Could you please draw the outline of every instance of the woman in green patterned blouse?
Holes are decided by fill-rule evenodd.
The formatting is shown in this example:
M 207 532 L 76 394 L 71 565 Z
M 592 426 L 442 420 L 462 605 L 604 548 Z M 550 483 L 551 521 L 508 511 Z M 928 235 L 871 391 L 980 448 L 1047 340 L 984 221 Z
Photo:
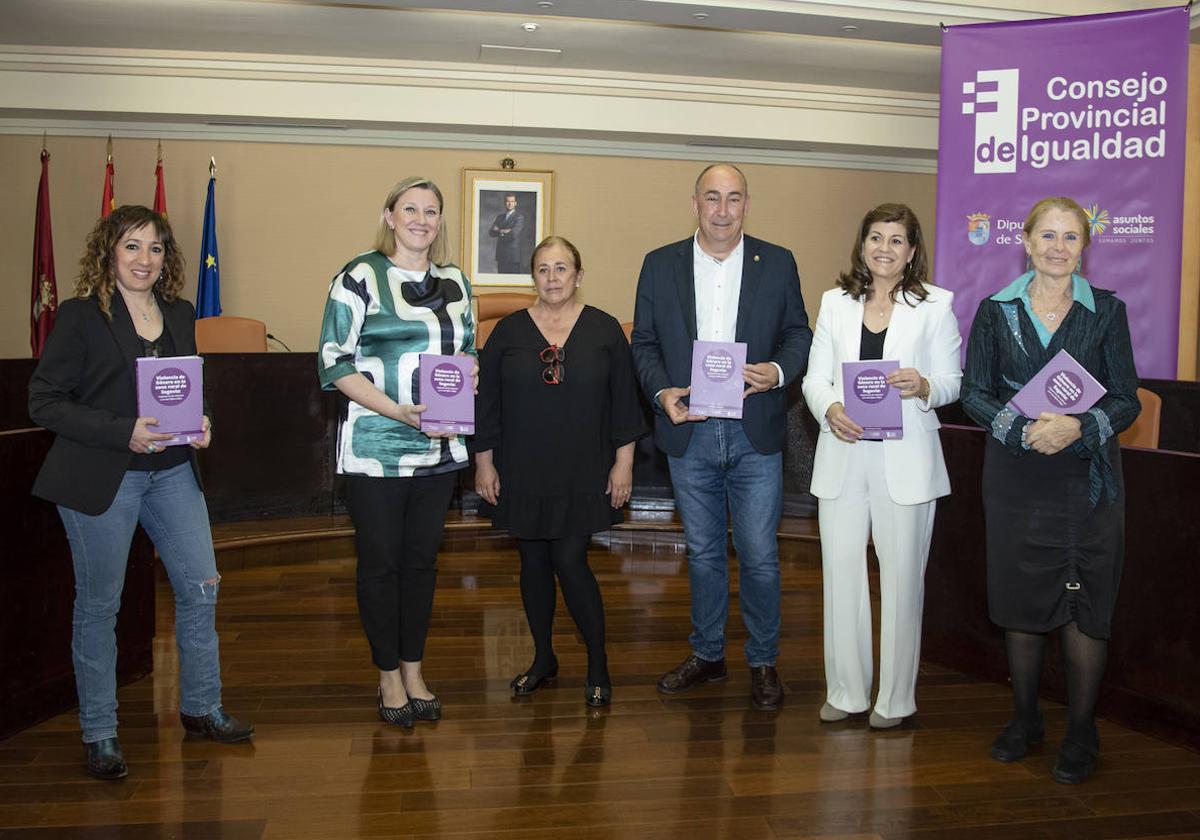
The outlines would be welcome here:
M 442 194 L 432 180 L 409 176 L 391 190 L 384 203 L 374 249 L 351 260 L 332 280 L 321 330 L 318 365 L 322 388 L 338 390 L 348 398 L 338 429 L 337 472 L 346 476 L 347 506 L 356 531 L 357 592 L 360 615 L 379 674 L 378 712 L 383 721 L 410 728 L 416 720 L 435 720 L 441 717 L 441 704 L 424 682 L 421 668 L 436 578 L 436 556 L 457 471 L 468 466 L 466 443 L 457 436 L 420 432 L 420 415 L 426 408 L 415 401 L 420 353 L 476 353 L 469 281 L 458 268 L 446 262 Z

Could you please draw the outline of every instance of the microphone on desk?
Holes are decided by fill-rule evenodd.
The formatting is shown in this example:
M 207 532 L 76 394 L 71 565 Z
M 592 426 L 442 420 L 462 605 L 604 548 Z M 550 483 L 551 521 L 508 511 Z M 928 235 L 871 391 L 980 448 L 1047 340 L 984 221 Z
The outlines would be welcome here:
M 292 352 L 288 346 L 283 341 L 272 334 L 267 332 L 266 337 L 267 339 L 275 341 L 284 347 L 287 352 Z

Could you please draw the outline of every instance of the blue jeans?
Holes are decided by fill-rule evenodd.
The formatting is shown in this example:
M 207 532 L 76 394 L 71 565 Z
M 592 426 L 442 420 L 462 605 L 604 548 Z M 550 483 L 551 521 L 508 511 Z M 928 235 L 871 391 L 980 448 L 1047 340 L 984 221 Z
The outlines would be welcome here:
M 744 651 L 751 668 L 776 663 L 780 628 L 780 576 L 777 535 L 782 506 L 782 452 L 765 455 L 756 451 L 746 437 L 740 421 L 712 418 L 695 424 L 687 451 L 682 456 L 669 458 L 672 483 L 687 542 L 693 630 L 689 640 L 696 657 L 709 661 L 723 659 L 729 596 L 728 559 L 726 545 L 727 506 L 732 519 L 733 539 L 739 562 L 739 603 L 749 636 Z
M 139 521 L 148 533 L 164 563 L 175 593 L 175 618 L 180 677 L 180 712 L 193 716 L 205 716 L 221 706 L 221 687 L 215 609 L 219 584 L 206 503 L 188 463 L 158 472 L 127 471 L 109 510 L 95 517 L 58 505 L 71 548 L 75 577 L 72 649 L 83 741 L 90 743 L 117 736 L 117 723 L 115 623 L 121 599 L 131 539 Z

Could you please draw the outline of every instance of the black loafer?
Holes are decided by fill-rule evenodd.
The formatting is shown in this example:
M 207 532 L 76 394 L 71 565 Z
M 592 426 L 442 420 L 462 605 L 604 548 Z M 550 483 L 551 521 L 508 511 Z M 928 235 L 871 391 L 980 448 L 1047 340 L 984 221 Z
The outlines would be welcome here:
M 441 719 L 441 702 L 436 696 L 428 700 L 416 698 L 411 698 L 409 703 L 412 707 L 413 711 L 413 716 L 415 720 L 434 721 Z
M 585 688 L 584 699 L 588 706 L 595 707 L 602 707 L 607 705 L 611 702 L 612 694 L 612 689 L 610 686 L 588 685 Z
M 384 705 L 381 687 L 377 690 L 378 698 L 378 712 L 380 720 L 386 723 L 409 729 L 413 728 L 415 719 L 413 702 L 411 699 L 402 706 L 398 707 L 389 707 Z
M 534 693 L 545 684 L 556 679 L 558 671 L 558 665 L 556 661 L 549 671 L 545 675 L 537 676 L 527 671 L 514 678 L 510 683 L 510 687 L 515 696 L 526 696 Z
M 1082 784 L 1093 774 L 1098 754 L 1097 748 L 1067 738 L 1062 744 L 1051 772 L 1052 778 L 1058 783 L 1070 785 Z
M 227 713 L 223 707 L 219 707 L 209 714 L 201 717 L 195 717 L 180 713 L 180 719 L 186 732 L 190 735 L 207 739 L 222 743 L 233 743 L 249 740 L 255 728 L 238 720 Z
M 724 658 L 713 661 L 704 660 L 691 653 L 682 663 L 659 679 L 656 686 L 658 692 L 664 694 L 674 694 L 685 690 L 701 682 L 716 682 L 726 679 L 727 672 Z
M 128 770 L 123 758 L 122 750 L 116 737 L 85 744 L 86 752 L 86 772 L 93 777 L 104 780 L 117 780 L 127 776 Z
M 1013 762 L 1022 759 L 1028 752 L 1029 748 L 1041 743 L 1044 738 L 1044 721 L 1040 714 L 1029 729 L 1017 719 L 1010 720 L 992 744 L 990 753 L 995 760 L 1005 763 Z

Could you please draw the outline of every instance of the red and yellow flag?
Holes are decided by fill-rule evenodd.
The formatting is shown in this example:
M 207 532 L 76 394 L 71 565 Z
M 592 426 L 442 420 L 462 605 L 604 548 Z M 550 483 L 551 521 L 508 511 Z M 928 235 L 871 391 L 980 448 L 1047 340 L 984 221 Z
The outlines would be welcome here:
M 33 255 L 31 318 L 31 346 L 33 358 L 40 358 L 47 339 L 54 325 L 58 303 L 54 263 L 48 177 L 48 166 L 50 155 L 44 147 L 41 153 L 42 170 L 38 188 Z
M 156 184 L 153 207 L 154 212 L 167 216 L 167 212 L 163 164 L 161 142 L 159 142 L 158 149 L 157 163 L 155 172 L 156 180 Z
M 115 172 L 112 154 L 112 140 L 110 135 L 107 142 L 107 156 L 100 217 L 105 219 L 115 208 L 115 198 L 114 194 L 115 180 Z

